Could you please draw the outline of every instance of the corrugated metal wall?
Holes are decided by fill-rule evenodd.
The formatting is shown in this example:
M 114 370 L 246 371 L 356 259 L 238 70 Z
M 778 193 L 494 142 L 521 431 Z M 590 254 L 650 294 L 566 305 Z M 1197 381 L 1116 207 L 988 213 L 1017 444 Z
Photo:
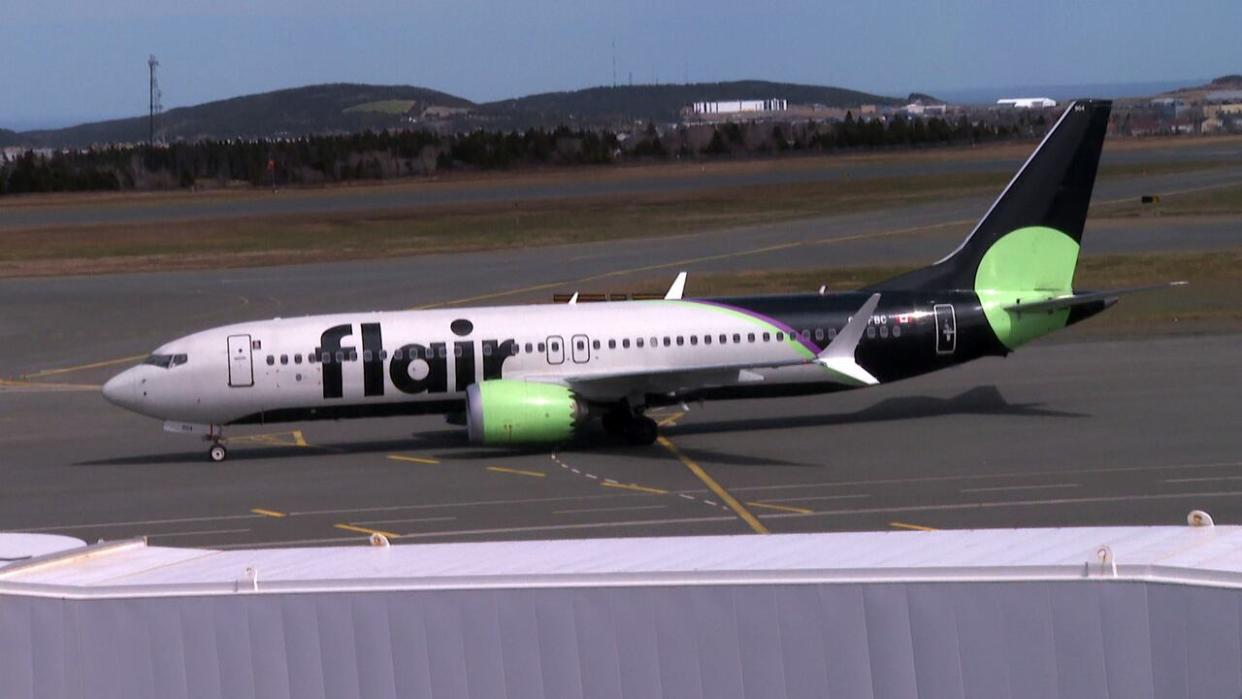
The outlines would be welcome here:
M 1086 582 L 837 584 L 329 593 L 73 601 L 0 595 L 0 698 L 71 697 L 102 699 L 389 697 L 559 698 L 904 697 L 1159 697 L 1238 697 L 1242 692 L 1241 591 L 1163 584 Z

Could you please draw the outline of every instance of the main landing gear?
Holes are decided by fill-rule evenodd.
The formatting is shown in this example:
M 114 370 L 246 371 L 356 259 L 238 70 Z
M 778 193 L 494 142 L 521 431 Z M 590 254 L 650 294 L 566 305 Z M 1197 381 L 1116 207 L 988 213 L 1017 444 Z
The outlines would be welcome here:
M 610 411 L 602 416 L 602 425 L 607 433 L 621 438 L 631 445 L 649 445 L 655 442 L 658 437 L 658 425 L 654 420 L 644 415 L 634 413 L 627 408 Z

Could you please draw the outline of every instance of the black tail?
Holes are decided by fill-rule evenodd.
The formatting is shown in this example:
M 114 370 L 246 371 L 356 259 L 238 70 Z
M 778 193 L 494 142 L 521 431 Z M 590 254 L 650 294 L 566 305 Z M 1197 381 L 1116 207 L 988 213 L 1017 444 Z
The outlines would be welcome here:
M 932 290 L 973 289 L 980 262 L 992 245 L 1011 232 L 1028 227 L 1048 227 L 1069 236 L 1075 244 L 1080 243 L 1111 109 L 1111 100 L 1080 100 L 1071 103 L 1034 152 L 961 245 L 948 256 L 932 265 L 876 285 L 869 290 Z

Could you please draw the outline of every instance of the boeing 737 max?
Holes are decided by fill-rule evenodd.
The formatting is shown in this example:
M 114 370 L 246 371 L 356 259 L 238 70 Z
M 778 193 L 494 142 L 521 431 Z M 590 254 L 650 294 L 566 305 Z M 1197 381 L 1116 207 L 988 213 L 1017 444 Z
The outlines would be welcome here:
M 204 435 L 212 461 L 224 460 L 223 425 L 437 413 L 465 423 L 471 441 L 490 444 L 566 441 L 586 420 L 601 417 L 605 429 L 639 445 L 656 439 L 657 424 L 643 413 L 651 407 L 692 400 L 788 396 L 830 392 L 896 381 L 987 356 L 1007 354 L 1026 342 L 1100 312 L 1129 290 L 1078 294 L 1071 284 L 1112 103 L 1080 100 L 1070 106 L 962 244 L 950 255 L 930 266 L 856 292 L 683 300 L 684 273 L 663 300 L 342 314 L 244 323 L 202 331 L 165 344 L 144 362 L 107 381 L 102 393 L 114 404 L 165 421 L 165 430 Z

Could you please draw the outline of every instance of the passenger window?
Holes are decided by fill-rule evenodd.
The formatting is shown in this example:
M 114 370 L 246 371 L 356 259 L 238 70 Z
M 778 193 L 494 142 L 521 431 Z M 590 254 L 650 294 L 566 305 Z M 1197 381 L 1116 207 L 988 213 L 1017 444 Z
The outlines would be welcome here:
M 447 351 L 446 347 L 442 346 L 438 349 L 438 354 L 440 358 L 447 358 Z M 430 358 L 431 350 L 428 350 L 428 358 Z
M 881 338 L 887 338 L 889 335 L 889 329 L 887 325 L 885 325 L 880 327 L 880 334 Z
M 636 347 L 639 348 L 643 348 L 644 346 L 644 338 L 639 337 L 635 341 Z
M 867 338 L 874 338 L 876 335 L 875 326 L 868 326 L 867 331 Z
M 769 332 L 765 332 L 762 334 L 762 338 L 764 342 L 768 342 L 771 340 L 771 336 Z
M 349 350 L 347 357 L 348 361 L 358 361 L 358 355 L 356 350 Z
M 820 341 L 824 340 L 824 333 L 822 328 L 815 328 L 815 340 Z
M 720 334 L 718 339 L 720 344 L 726 344 L 728 340 L 728 336 L 725 334 Z
M 332 362 L 332 355 L 328 352 L 323 352 L 321 356 L 321 362 L 326 364 Z
M 453 349 L 455 357 L 461 357 L 463 354 L 463 348 L 459 345 L 455 344 Z
M 608 341 L 608 345 L 609 349 L 615 349 L 616 347 L 616 341 L 615 339 L 611 339 Z
M 828 331 L 828 337 L 830 341 L 834 339 L 836 339 L 835 338 L 837 334 L 837 330 L 834 328 L 830 328 Z
M 541 342 L 537 345 L 539 353 L 543 353 L 546 351 L 546 347 L 545 343 Z
M 630 346 L 630 340 L 627 338 L 622 340 L 622 348 L 627 350 Z
M 275 357 L 272 355 L 268 355 L 266 359 L 266 361 L 267 365 L 271 366 L 275 364 Z
M 524 348 L 526 353 L 531 353 L 534 351 L 532 343 L 526 342 Z M 540 346 L 540 352 L 544 351 L 543 350 L 542 346 Z
M 556 352 L 560 351 L 560 343 L 558 342 L 552 342 L 551 345 L 551 351 Z
M 689 337 L 690 343 L 692 346 L 696 346 L 698 343 L 698 336 L 696 335 L 692 335 Z
M 676 343 L 679 347 L 684 345 L 684 336 L 677 336 L 676 339 Z
M 593 340 L 592 344 L 593 348 L 593 349 L 597 350 L 601 349 L 601 341 L 599 340 Z
M 393 351 L 392 356 L 394 360 L 402 360 L 404 355 L 404 354 L 402 349 L 398 349 Z M 411 353 L 411 357 L 413 357 L 413 353 Z
M 747 334 L 748 342 L 752 343 L 756 341 L 756 335 L 753 333 L 749 333 Z
M 650 347 L 654 348 L 658 346 L 658 338 L 654 337 L 650 337 Z
M 482 354 L 485 356 L 491 356 L 493 353 L 493 346 L 489 343 L 484 343 L 482 347 Z
M 735 344 L 741 342 L 741 335 L 737 333 L 736 333 L 732 335 L 732 340 Z M 753 336 L 751 339 L 753 340 Z
M 299 353 L 294 355 L 294 363 L 299 365 L 302 364 L 302 355 Z
M 708 345 L 712 344 L 712 336 L 709 334 L 707 334 L 703 336 L 703 340 L 704 344 Z
M 671 346 L 671 339 L 668 335 L 663 338 L 663 344 L 666 348 L 667 347 Z
M 810 330 L 808 329 L 803 329 L 801 332 L 802 338 L 805 339 L 809 340 L 810 338 Z
M 775 337 L 776 341 L 781 342 L 779 341 L 784 341 L 785 337 L 783 332 L 777 332 Z
M 363 355 L 363 360 L 367 362 L 373 361 L 373 350 L 364 350 Z
M 335 359 L 337 363 L 343 363 L 345 359 L 344 351 L 337 351 L 335 354 Z

